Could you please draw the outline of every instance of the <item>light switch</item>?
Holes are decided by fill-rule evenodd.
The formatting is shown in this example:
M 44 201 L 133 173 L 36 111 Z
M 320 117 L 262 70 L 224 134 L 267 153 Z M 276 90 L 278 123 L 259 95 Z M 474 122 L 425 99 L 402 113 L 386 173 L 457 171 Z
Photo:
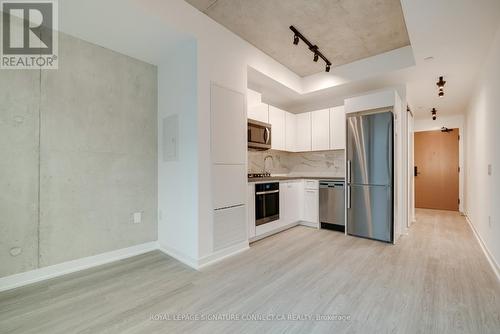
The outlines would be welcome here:
M 142 219 L 142 212 L 135 212 L 133 215 L 133 222 L 134 224 L 138 224 L 141 223 Z
M 491 176 L 492 174 L 492 166 L 490 163 L 488 166 L 488 175 Z

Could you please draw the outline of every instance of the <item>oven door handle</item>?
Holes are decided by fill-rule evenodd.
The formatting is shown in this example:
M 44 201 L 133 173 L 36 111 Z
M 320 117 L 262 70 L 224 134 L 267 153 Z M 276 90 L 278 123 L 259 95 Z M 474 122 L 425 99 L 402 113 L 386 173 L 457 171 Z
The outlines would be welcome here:
M 270 194 L 279 193 L 279 190 L 273 190 L 271 191 L 266 191 L 260 192 L 256 192 L 256 195 L 265 195 Z

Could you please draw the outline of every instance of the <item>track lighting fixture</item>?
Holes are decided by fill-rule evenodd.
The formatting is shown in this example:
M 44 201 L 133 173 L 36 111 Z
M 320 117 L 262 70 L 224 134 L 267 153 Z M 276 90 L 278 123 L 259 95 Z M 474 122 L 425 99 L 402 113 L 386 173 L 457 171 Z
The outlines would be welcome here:
M 443 80 L 443 76 L 441 76 L 440 75 L 439 80 L 436 84 L 438 87 L 438 95 L 439 97 L 443 97 L 444 95 L 444 86 L 446 83 L 447 82 Z
M 331 67 L 331 63 L 319 50 L 318 46 L 314 45 L 305 38 L 294 26 L 289 26 L 290 30 L 292 30 L 294 34 L 293 43 L 295 45 L 299 44 L 299 39 L 301 39 L 308 47 L 310 51 L 314 53 L 313 60 L 315 62 L 317 62 L 320 58 L 324 60 L 326 64 L 325 71 L 329 72 Z
M 434 107 L 431 111 L 432 116 L 432 120 L 436 120 L 437 118 L 437 112 L 435 108 Z

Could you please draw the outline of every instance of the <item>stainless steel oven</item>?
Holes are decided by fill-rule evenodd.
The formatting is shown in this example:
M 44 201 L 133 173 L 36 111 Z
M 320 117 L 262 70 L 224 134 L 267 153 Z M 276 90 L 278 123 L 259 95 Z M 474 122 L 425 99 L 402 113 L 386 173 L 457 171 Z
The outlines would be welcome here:
M 261 122 L 249 119 L 248 120 L 247 127 L 248 148 L 259 150 L 264 150 L 271 149 L 271 125 L 266 123 Z
M 255 204 L 256 226 L 271 222 L 279 219 L 279 182 L 273 182 L 271 183 L 264 183 L 255 185 Z

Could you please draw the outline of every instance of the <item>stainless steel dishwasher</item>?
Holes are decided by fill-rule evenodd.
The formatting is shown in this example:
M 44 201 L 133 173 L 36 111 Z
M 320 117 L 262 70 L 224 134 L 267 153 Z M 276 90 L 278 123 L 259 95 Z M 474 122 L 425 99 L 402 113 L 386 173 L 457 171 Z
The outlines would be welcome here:
M 319 217 L 321 228 L 337 230 L 338 231 L 345 231 L 345 181 L 323 180 L 319 182 Z

